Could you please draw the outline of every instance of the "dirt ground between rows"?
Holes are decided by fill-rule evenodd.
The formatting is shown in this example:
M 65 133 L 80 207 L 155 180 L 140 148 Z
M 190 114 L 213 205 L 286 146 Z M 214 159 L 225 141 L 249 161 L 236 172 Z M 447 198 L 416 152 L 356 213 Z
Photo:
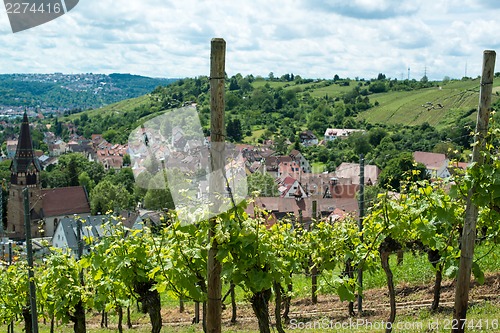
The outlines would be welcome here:
M 300 321 L 306 321 L 325 318 L 336 321 L 344 321 L 348 319 L 347 302 L 341 302 L 337 296 L 327 295 L 318 295 L 318 304 L 314 304 L 308 299 L 292 299 L 290 318 L 294 318 Z M 410 316 L 416 315 L 424 308 L 430 308 L 433 296 L 433 285 L 407 285 L 401 284 L 396 287 L 397 314 Z M 389 315 L 389 296 L 386 288 L 378 288 L 366 291 L 363 302 L 364 313 L 363 318 L 374 321 L 386 320 Z M 469 296 L 470 304 L 488 301 L 500 304 L 500 273 L 486 274 L 485 282 L 482 286 L 473 280 Z M 178 308 L 163 309 L 162 315 L 165 325 L 189 325 L 194 317 L 194 308 L 186 307 L 185 313 L 179 313 Z M 234 325 L 234 329 L 257 329 L 257 321 L 249 304 L 238 304 L 238 323 Z M 453 280 L 443 281 L 441 293 L 440 311 L 452 313 L 455 293 L 455 284 Z M 223 321 L 225 326 L 230 326 L 231 310 L 230 304 L 223 312 Z M 274 319 L 274 304 L 270 305 L 271 318 Z
M 290 318 L 305 322 L 320 319 L 325 319 L 342 322 L 349 319 L 346 302 L 341 302 L 337 296 L 327 295 L 318 295 L 318 304 L 314 304 L 308 299 L 292 299 Z M 401 284 L 396 287 L 397 311 L 397 316 L 417 316 L 424 308 L 430 308 L 433 296 L 433 285 L 407 285 Z M 389 315 L 389 300 L 387 288 L 378 288 L 366 291 L 363 302 L 363 318 L 370 321 L 382 321 L 387 319 Z M 483 286 L 473 281 L 470 292 L 470 305 L 487 301 L 500 305 L 500 273 L 487 274 Z M 237 312 L 238 316 L 236 325 L 230 323 L 231 309 L 230 303 L 223 312 L 223 326 L 238 330 L 258 329 L 257 322 L 249 303 L 238 304 Z M 189 303 L 182 314 L 178 308 L 171 307 L 162 309 L 162 317 L 165 326 L 176 327 L 186 327 L 190 325 L 194 316 L 194 307 Z M 443 281 L 440 306 L 440 311 L 451 314 L 453 310 L 455 284 L 453 280 Z M 270 304 L 270 311 L 271 319 L 274 323 L 274 304 Z M 101 318 L 96 316 L 91 320 L 96 327 Z M 138 326 L 148 325 L 146 316 L 144 322 L 134 323 Z

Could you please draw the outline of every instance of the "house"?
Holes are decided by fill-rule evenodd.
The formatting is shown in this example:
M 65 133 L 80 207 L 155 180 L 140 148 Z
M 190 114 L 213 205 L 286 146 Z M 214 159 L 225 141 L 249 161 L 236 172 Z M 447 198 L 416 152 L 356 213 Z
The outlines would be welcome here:
M 305 198 L 301 200 L 292 200 L 287 198 L 275 197 L 257 197 L 254 202 L 249 204 L 245 211 L 254 218 L 254 208 L 257 207 L 267 212 L 273 216 L 267 219 L 271 225 L 277 221 L 288 216 L 297 222 L 301 222 L 305 228 L 308 228 L 313 218 L 314 214 L 313 210 L 314 206 L 313 202 L 316 202 L 316 219 L 325 219 L 334 213 L 339 214 L 342 210 L 344 217 L 348 214 L 356 218 L 359 216 L 359 209 L 357 200 L 352 198 L 344 199 L 339 199 L 329 198 L 319 199 Z
M 59 156 L 67 152 L 67 145 L 63 140 L 59 139 L 60 140 L 56 140 L 55 142 L 48 145 L 49 152 L 50 156 Z
M 350 179 L 351 184 L 360 184 L 360 165 L 357 163 L 347 163 L 343 162 L 337 167 L 335 171 L 335 177 L 339 178 Z M 365 165 L 364 172 L 365 185 L 375 185 L 381 172 L 381 170 L 375 165 Z
M 269 156 L 265 158 L 265 167 L 266 173 L 268 173 L 274 177 L 278 177 L 279 173 L 279 167 L 280 163 L 288 163 L 288 164 L 292 162 L 292 158 L 289 156 Z
M 44 236 L 51 237 L 53 236 L 58 225 L 63 218 L 77 214 L 79 217 L 86 218 L 91 214 L 90 205 L 87 193 L 83 186 L 73 186 L 71 187 L 44 189 L 41 190 L 42 200 L 42 210 L 40 218 L 43 220 L 43 224 Z
M 298 163 L 303 173 L 311 173 L 311 166 L 309 162 L 307 160 L 301 153 L 301 152 L 295 149 L 291 151 L 289 155 L 292 159 L 294 161 Z
M 450 172 L 448 168 L 450 162 L 445 154 L 417 151 L 412 154 L 415 162 L 424 164 L 426 168 L 428 174 L 432 179 L 441 178 L 446 178 L 451 176 Z
M 141 229 L 145 226 L 152 228 L 158 227 L 165 222 L 167 218 L 165 212 L 146 210 L 140 210 L 131 228 L 134 229 Z
M 450 174 L 454 175 L 456 174 L 465 171 L 469 166 L 470 164 L 471 163 L 454 161 L 449 163 L 448 169 L 450 173 Z
M 331 222 L 330 223 L 343 220 L 351 214 L 346 212 L 345 210 L 339 208 L 335 208 L 333 212 L 327 217 L 327 221 Z
M 344 139 L 348 137 L 351 134 L 355 132 L 364 132 L 363 130 L 355 129 L 343 129 L 327 128 L 324 134 L 324 138 L 325 142 L 332 141 L 338 138 Z
M 91 137 L 91 141 L 94 148 L 95 150 L 99 144 L 103 141 L 105 141 L 101 134 L 92 134 Z
M 110 217 L 106 215 L 99 215 L 95 216 L 77 217 L 74 216 L 62 218 L 58 224 L 52 239 L 52 247 L 59 248 L 70 253 L 75 257 L 78 252 L 78 242 L 77 219 L 81 219 L 82 221 L 81 239 L 83 240 L 90 237 L 99 239 L 105 235 L 105 231 L 103 225 L 110 220 Z M 90 246 L 84 242 L 83 254 L 88 254 L 90 251 Z
M 6 145 L 7 143 L 7 158 L 9 159 L 13 159 L 16 153 L 18 142 L 18 140 L 7 140 Z
M 293 161 L 284 161 L 280 163 L 279 162 L 277 177 L 290 176 L 296 179 L 300 179 L 302 172 L 302 171 L 298 162 Z
M 97 147 L 96 160 L 102 164 L 105 169 L 118 169 L 122 168 L 123 164 L 123 159 L 124 155 L 128 153 L 128 145 L 111 144 L 106 141 L 102 141 Z
M 308 130 L 301 132 L 299 135 L 300 143 L 304 146 L 306 147 L 319 144 L 318 143 L 318 138 L 309 130 Z
M 285 198 L 292 198 L 298 200 L 308 197 L 306 193 L 300 184 L 297 179 L 287 176 L 284 178 L 279 180 L 278 189 L 280 193 L 280 197 Z

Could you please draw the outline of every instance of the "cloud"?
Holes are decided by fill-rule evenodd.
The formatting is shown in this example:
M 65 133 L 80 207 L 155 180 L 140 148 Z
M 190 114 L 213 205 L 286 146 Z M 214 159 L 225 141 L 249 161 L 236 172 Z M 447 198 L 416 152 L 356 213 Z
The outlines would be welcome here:
M 415 2 L 411 1 L 391 0 L 374 1 L 370 0 L 353 0 L 349 1 L 337 0 L 329 0 L 325 1 L 321 0 L 304 0 L 305 6 L 313 10 L 325 11 L 353 18 L 374 20 L 377 19 L 384 19 L 401 16 L 409 16 L 417 12 L 418 6 Z
M 499 25 L 499 5 L 492 0 L 423 0 L 418 2 L 407 0 L 353 0 L 349 1 L 331 0 L 253 0 L 206 2 L 191 0 L 176 1 L 146 0 L 121 3 L 111 0 L 82 1 L 69 13 L 53 21 L 28 31 L 12 35 L 5 12 L 0 11 L 0 42 L 2 54 L 0 72 L 109 72 L 128 72 L 141 75 L 187 77 L 209 74 L 210 38 L 221 37 L 227 41 L 226 67 L 229 75 L 240 73 L 266 76 L 272 71 L 277 75 L 293 72 L 304 77 L 331 77 L 335 74 L 352 77 L 373 77 L 382 72 L 392 77 L 399 77 L 410 66 L 423 73 L 426 64 L 433 76 L 462 77 L 464 59 L 469 59 L 471 73 L 475 68 L 475 58 L 480 60 L 483 49 L 500 48 Z

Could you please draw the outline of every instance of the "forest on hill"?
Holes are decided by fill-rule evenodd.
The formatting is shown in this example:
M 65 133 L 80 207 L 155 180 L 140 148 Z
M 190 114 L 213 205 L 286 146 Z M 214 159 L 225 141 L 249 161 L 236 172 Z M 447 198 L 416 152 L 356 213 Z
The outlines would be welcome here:
M 279 153 L 285 154 L 294 148 L 299 148 L 306 157 L 322 169 L 331 171 L 342 162 L 357 162 L 360 154 L 365 154 L 366 160 L 383 168 L 393 159 L 399 158 L 402 153 L 420 150 L 446 153 L 450 159 L 465 160 L 471 143 L 470 133 L 474 126 L 479 90 L 479 80 L 470 78 L 460 80 L 428 81 L 425 77 L 420 80 L 403 80 L 391 79 L 380 73 L 377 78 L 371 80 L 342 78 L 336 76 L 330 80 L 303 79 L 298 75 L 286 74 L 276 79 L 271 73 L 269 78 L 237 75 L 226 78 L 226 125 L 228 140 L 235 142 L 244 142 L 258 145 L 272 139 L 274 149 Z M 181 79 L 166 86 L 159 86 L 148 95 L 71 116 L 67 119 L 75 124 L 79 133 L 87 137 L 94 133 L 102 133 L 108 141 L 125 144 L 131 131 L 148 119 L 185 105 L 196 104 L 205 134 L 209 136 L 209 81 L 207 76 Z M 346 139 L 322 145 L 303 147 L 299 146 L 299 136 L 302 131 L 310 130 L 321 141 L 327 128 L 339 128 L 362 129 L 364 133 L 355 133 Z M 498 107 L 499 72 L 496 74 L 493 102 Z
M 12 108 L 22 108 L 46 113 L 57 112 L 80 111 L 99 107 L 126 99 L 137 97 L 146 94 L 159 85 L 166 85 L 176 80 L 174 79 L 153 78 L 136 75 L 115 73 L 110 75 L 89 73 L 83 74 L 70 74 L 55 73 L 51 74 L 6 74 L 0 75 L 0 111 Z

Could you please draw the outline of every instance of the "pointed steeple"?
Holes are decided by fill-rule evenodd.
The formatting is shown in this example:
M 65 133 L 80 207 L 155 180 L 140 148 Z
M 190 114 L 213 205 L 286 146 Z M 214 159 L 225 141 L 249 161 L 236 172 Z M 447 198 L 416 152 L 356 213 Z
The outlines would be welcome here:
M 20 134 L 17 147 L 16 153 L 11 165 L 11 173 L 29 173 L 40 172 L 41 169 L 38 160 L 34 154 L 30 130 L 28 118 L 25 111 L 23 118 L 20 130 Z

